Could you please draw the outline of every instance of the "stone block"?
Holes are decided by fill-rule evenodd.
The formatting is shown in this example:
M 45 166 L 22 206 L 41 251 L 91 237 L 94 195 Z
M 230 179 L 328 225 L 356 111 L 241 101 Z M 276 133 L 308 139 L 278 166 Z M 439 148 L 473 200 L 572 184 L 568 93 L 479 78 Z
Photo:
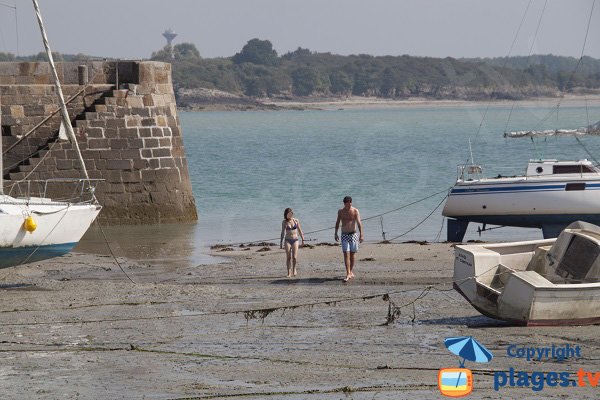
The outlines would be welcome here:
M 57 160 L 57 163 L 59 160 L 63 160 L 67 159 L 65 150 L 54 150 L 53 148 L 52 152 L 52 156 Z
M 165 138 L 159 138 L 159 145 L 160 147 L 164 147 L 171 148 L 171 138 L 167 138 L 169 137 Z
M 122 181 L 125 183 L 137 183 L 141 181 L 141 176 L 140 171 L 125 171 L 121 173 Z
M 141 96 L 130 96 L 126 98 L 126 103 L 128 107 L 134 109 L 143 108 L 144 106 L 143 97 Z M 135 113 L 132 109 L 132 113 L 134 113 L 135 115 Z
M 141 126 L 142 124 L 142 119 L 140 116 L 134 115 L 128 115 L 130 116 L 125 116 L 126 126 L 127 127 L 134 127 Z
M 13 118 L 23 118 L 25 117 L 24 108 L 22 105 L 11 105 L 10 108 L 10 113 Z
M 150 149 L 142 149 L 141 152 L 141 157 L 146 158 L 151 158 L 152 156 L 152 150 Z
M 147 118 L 143 118 L 141 121 L 141 126 L 147 127 L 156 126 L 157 124 L 155 118 L 151 117 Z
M 168 126 L 167 119 L 165 116 L 157 116 L 156 119 L 156 125 L 163 127 L 164 127 Z
M 152 135 L 152 128 L 146 127 L 142 127 L 140 128 L 139 129 L 139 137 L 151 137 Z
M 144 143 L 144 147 L 147 148 L 157 148 L 159 143 L 157 138 L 145 138 L 143 139 Z
M 103 138 L 104 136 L 104 130 L 103 128 L 95 127 L 91 127 L 93 128 L 89 128 L 85 131 L 89 139 L 90 138 Z
M 170 149 L 166 148 L 154 148 L 153 147 L 152 152 L 153 157 L 169 157 L 171 156 L 171 152 Z
M 141 173 L 142 182 L 154 182 L 156 179 L 156 171 L 154 170 L 142 170 Z
M 128 143 L 127 139 L 109 139 L 109 147 L 112 149 L 125 149 L 128 147 Z
M 139 136 L 139 132 L 137 127 L 129 128 L 124 128 L 124 127 L 118 129 L 118 136 L 122 138 L 138 138 Z
M 159 127 L 153 127 L 152 130 L 152 136 L 155 137 L 162 137 L 164 136 L 163 132 L 163 128 Z
M 166 157 L 164 158 L 160 158 L 160 168 L 175 168 L 175 162 L 172 158 Z
M 147 160 L 141 159 L 134 159 L 133 162 L 133 168 L 136 170 L 145 170 L 149 168 L 149 163 Z
M 89 171 L 90 170 L 96 169 L 95 160 L 91 159 L 84 159 L 84 164 L 86 165 L 86 169 Z
M 144 148 L 144 140 L 139 138 L 132 138 L 134 139 L 128 139 L 129 147 L 129 148 L 134 149 L 140 149 Z
M 155 182 L 160 183 L 162 183 L 174 181 L 179 181 L 180 179 L 178 170 L 174 168 L 169 168 L 171 169 L 162 169 L 156 170 L 156 177 Z
M 141 158 L 140 157 L 140 150 L 138 149 L 128 149 L 124 150 L 121 150 L 120 153 L 121 153 L 120 158 L 123 159 L 128 159 L 132 160 Z
M 52 157 L 46 157 L 44 160 L 44 165 L 48 166 L 49 167 L 55 167 L 57 163 L 56 159 Z
M 1 77 L 0 75 L 0 85 L 14 85 L 16 82 L 16 77 L 12 76 L 6 76 L 2 75 Z
M 117 159 L 113 160 L 107 160 L 107 170 L 130 170 L 133 168 L 133 164 L 132 160 L 122 159 Z
M 111 150 L 102 150 L 98 153 L 100 153 L 99 157 L 106 160 L 113 159 L 119 159 L 121 158 L 120 154 L 122 150 L 115 150 L 109 149 Z
M 72 159 L 57 159 L 57 166 L 56 164 L 57 170 L 72 170 L 74 167 L 74 163 Z
M 151 191 L 150 194 L 152 202 L 156 204 L 168 204 L 171 202 L 170 198 L 170 194 L 162 191 Z
M 105 128 L 106 126 L 106 121 L 104 120 L 87 120 L 88 122 L 88 126 L 93 127 L 100 127 Z
M 157 169 L 160 168 L 160 160 L 156 158 L 148 159 L 149 167 L 153 169 Z
M 151 94 L 147 94 L 143 96 L 143 103 L 145 107 L 150 107 L 155 106 L 155 104 L 153 96 Z
M 121 171 L 117 170 L 105 170 L 104 174 L 103 175 L 106 180 L 107 183 L 120 183 L 121 181 Z
M 96 159 L 95 161 L 96 169 L 99 170 L 106 170 L 107 168 L 107 160 L 105 159 Z
M 150 109 L 146 107 L 134 107 L 136 108 L 132 108 L 131 111 L 132 115 L 138 115 L 141 117 L 149 117 L 151 116 Z
M 107 128 L 112 128 L 116 129 L 121 128 L 125 128 L 126 126 L 126 122 L 124 119 L 120 118 L 109 118 L 111 119 L 106 119 L 106 124 Z
M 88 148 L 91 149 L 109 149 L 109 139 L 88 139 Z
M 107 138 L 112 139 L 116 139 L 120 138 L 118 128 L 106 128 L 104 131 L 104 136 Z

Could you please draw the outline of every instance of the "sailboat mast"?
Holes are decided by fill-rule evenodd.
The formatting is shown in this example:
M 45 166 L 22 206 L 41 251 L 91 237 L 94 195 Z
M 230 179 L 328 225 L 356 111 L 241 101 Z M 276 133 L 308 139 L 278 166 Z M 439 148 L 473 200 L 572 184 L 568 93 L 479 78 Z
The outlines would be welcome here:
M 49 62 L 52 75 L 57 92 L 62 119 L 68 135 L 72 143 L 75 150 L 83 172 L 86 179 L 90 179 L 76 138 L 72 126 L 67 110 L 60 82 L 58 76 L 50 47 L 48 41 L 39 7 L 37 0 L 32 0 L 41 32 L 43 42 Z
M 3 193 L 3 173 L 4 175 L 3 168 L 3 148 L 2 133 L 0 129 L 0 195 L 4 194 Z M 0 127 L 1 125 L 1 111 L 0 113 Z M 0 99 L 0 107 L 1 105 L 1 97 Z

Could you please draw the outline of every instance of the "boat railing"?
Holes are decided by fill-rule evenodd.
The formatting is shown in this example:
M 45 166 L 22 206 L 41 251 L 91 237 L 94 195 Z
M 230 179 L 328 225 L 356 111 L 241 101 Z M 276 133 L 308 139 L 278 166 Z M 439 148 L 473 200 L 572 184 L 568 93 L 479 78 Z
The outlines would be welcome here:
M 103 179 L 67 178 L 57 178 L 45 180 L 31 180 L 15 182 L 10 187 L 4 194 L 18 199 L 28 199 L 44 201 L 72 203 L 94 203 L 96 200 L 94 193 L 99 182 L 104 181 Z
M 457 180 L 467 181 L 472 180 L 478 180 L 483 178 L 483 167 L 478 164 L 463 164 L 457 166 Z

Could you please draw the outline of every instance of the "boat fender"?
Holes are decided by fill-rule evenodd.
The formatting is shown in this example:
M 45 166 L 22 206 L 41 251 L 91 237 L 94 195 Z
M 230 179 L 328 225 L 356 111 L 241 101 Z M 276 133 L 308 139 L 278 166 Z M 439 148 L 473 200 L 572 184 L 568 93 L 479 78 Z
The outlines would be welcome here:
M 33 217 L 31 216 L 27 216 L 25 219 L 23 226 L 26 231 L 30 233 L 32 233 L 36 230 L 37 226 L 37 224 Z

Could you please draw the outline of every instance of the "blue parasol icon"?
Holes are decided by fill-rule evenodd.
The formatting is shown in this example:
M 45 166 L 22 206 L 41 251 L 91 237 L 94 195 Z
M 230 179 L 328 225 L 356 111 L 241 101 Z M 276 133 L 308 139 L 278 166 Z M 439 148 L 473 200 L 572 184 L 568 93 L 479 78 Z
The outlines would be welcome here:
M 481 344 L 471 336 L 466 337 L 453 337 L 444 339 L 444 343 L 448 350 L 462 358 L 464 358 L 460 364 L 460 368 L 464 368 L 465 359 L 466 360 L 483 363 L 489 362 L 493 358 L 493 354 L 489 351 Z M 456 386 L 458 386 L 462 372 L 460 372 L 458 376 Z
M 483 363 L 489 362 L 493 358 L 493 354 L 489 351 L 481 344 L 471 336 L 467 337 L 453 337 L 444 339 L 444 343 L 448 350 L 457 355 L 463 358 L 462 362 L 459 364 L 462 369 L 466 360 Z

